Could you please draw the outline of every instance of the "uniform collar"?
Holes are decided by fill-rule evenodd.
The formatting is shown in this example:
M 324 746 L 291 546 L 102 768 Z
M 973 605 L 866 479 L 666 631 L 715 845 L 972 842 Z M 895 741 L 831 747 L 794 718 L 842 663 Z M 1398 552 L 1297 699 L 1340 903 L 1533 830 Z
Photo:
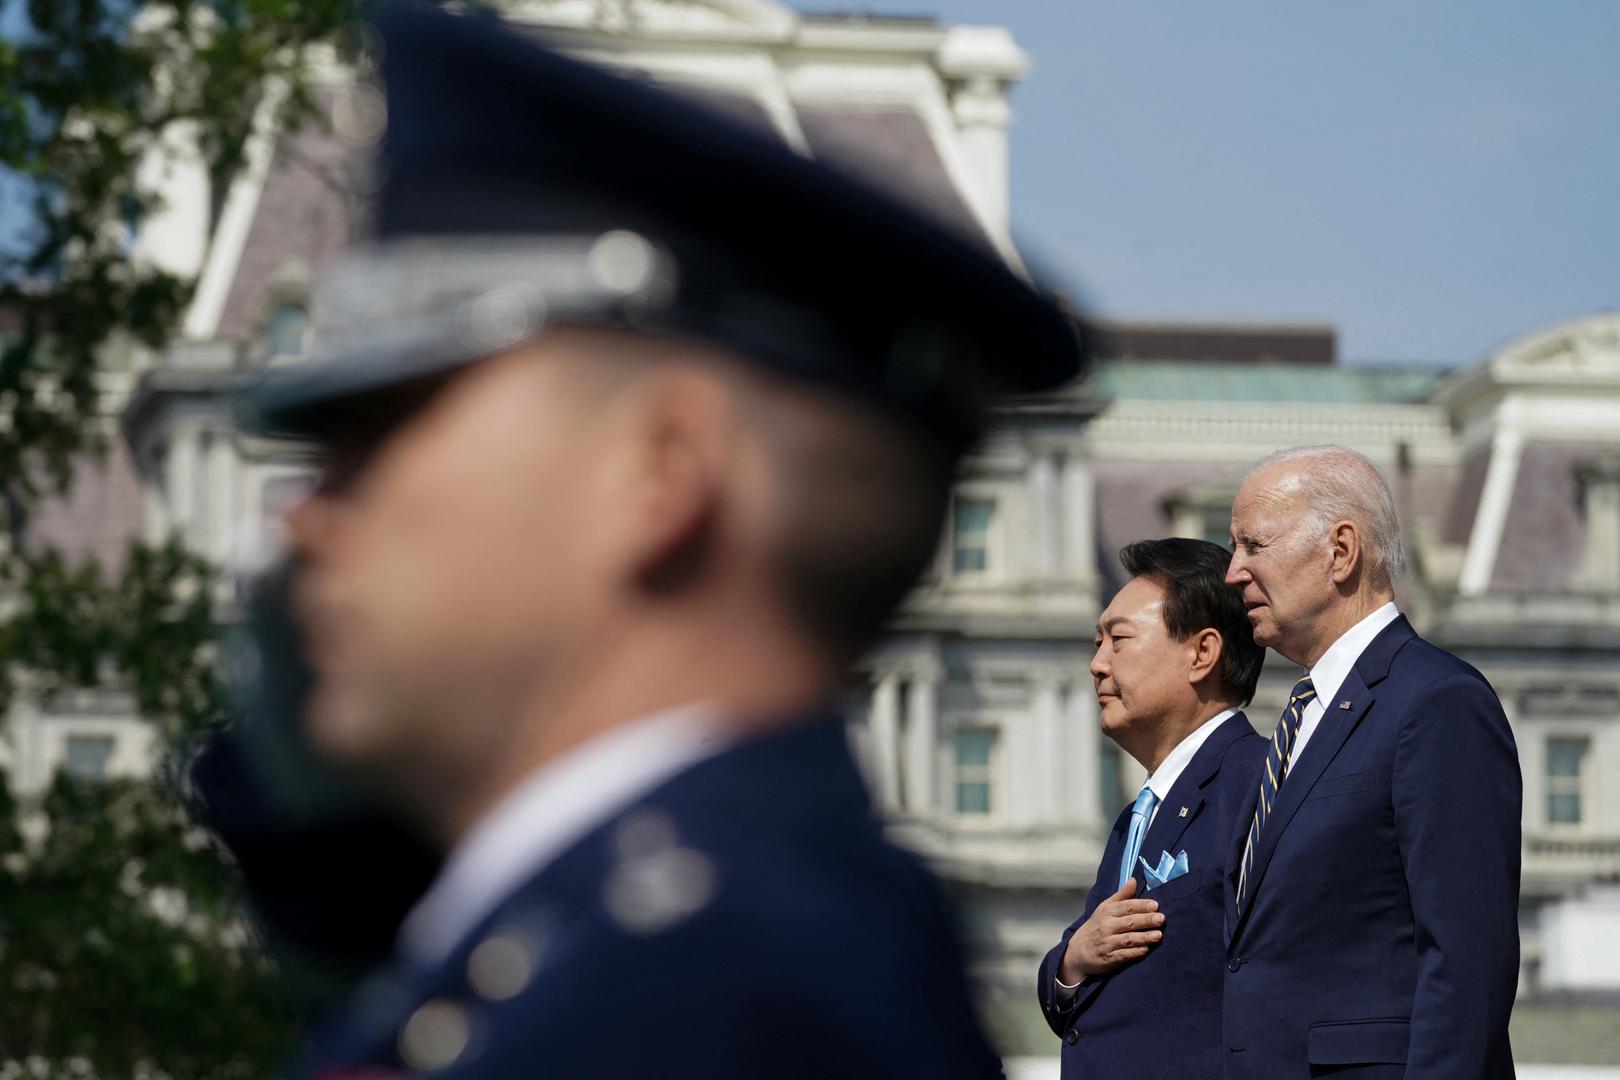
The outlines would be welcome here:
M 401 948 L 412 960 L 433 964 L 451 953 L 459 941 L 503 901 L 560 854 L 613 815 L 675 775 L 725 748 L 714 710 L 704 706 L 690 706 L 657 713 L 605 732 L 538 769 L 500 800 L 456 843 L 437 879 L 405 919 L 400 935 Z

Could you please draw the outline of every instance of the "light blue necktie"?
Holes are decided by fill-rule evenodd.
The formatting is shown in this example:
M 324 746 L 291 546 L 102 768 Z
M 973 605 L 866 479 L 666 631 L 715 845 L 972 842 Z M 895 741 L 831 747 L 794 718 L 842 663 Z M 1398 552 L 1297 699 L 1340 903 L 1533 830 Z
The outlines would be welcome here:
M 1153 809 L 1159 799 L 1150 787 L 1143 786 L 1133 806 L 1131 819 L 1126 839 L 1117 888 L 1122 888 L 1130 878 L 1142 844 Z

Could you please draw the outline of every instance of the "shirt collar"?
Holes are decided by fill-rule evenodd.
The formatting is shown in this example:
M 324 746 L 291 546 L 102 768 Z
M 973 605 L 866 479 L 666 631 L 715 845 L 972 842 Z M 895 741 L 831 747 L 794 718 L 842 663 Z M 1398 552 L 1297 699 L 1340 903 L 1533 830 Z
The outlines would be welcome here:
M 599 735 L 535 771 L 492 807 L 456 844 L 434 883 L 407 916 L 400 933 L 400 945 L 411 958 L 428 963 L 441 962 L 467 933 L 525 882 L 592 829 L 674 775 L 725 748 L 711 708 L 691 706 L 654 714 Z
M 1399 617 L 1399 612 L 1392 600 L 1365 617 L 1340 636 L 1322 655 L 1309 672 L 1318 702 L 1325 702 L 1334 697 L 1357 660 L 1378 634 Z
M 1205 742 L 1223 723 L 1237 713 L 1236 708 L 1229 708 L 1215 715 L 1188 734 L 1173 748 L 1144 784 L 1152 789 L 1160 804 L 1164 801 L 1182 773 Z

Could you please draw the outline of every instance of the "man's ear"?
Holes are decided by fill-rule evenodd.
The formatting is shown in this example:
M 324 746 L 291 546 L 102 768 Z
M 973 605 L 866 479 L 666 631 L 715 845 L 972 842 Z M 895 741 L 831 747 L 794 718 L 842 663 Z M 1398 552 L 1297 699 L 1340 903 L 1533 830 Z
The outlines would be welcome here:
M 651 377 L 638 407 L 625 527 L 632 580 L 653 593 L 670 593 L 688 586 L 710 567 L 721 515 L 727 463 L 736 434 L 735 415 L 728 392 L 715 375 L 690 369 L 676 369 Z
M 1215 672 L 1224 650 L 1224 643 L 1219 631 L 1213 628 L 1206 628 L 1195 633 L 1189 642 L 1192 652 L 1188 681 L 1195 685 L 1201 684 Z
M 1332 526 L 1328 535 L 1332 561 L 1330 577 L 1337 584 L 1343 584 L 1351 580 L 1359 572 L 1363 551 L 1359 531 L 1355 524 L 1349 521 L 1339 521 Z

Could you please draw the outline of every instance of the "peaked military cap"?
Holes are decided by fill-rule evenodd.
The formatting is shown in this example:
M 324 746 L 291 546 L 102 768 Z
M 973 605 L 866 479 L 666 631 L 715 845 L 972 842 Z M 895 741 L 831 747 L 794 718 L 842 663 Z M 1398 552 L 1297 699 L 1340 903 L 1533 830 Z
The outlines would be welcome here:
M 505 351 L 557 321 L 586 321 L 691 336 L 720 343 L 751 360 L 907 417 L 956 451 L 978 435 L 989 394 L 1050 389 L 1078 376 L 1086 358 L 1084 336 L 1072 314 L 1012 270 L 982 242 L 884 192 L 798 154 L 769 133 L 652 86 L 564 56 L 528 33 L 484 17 L 402 6 L 376 18 L 387 114 L 378 162 L 383 180 L 374 210 L 374 236 L 328 278 L 315 297 L 315 350 L 308 362 L 269 375 L 245 397 L 245 424 L 263 433 L 321 439 L 337 433 L 357 400 Z

